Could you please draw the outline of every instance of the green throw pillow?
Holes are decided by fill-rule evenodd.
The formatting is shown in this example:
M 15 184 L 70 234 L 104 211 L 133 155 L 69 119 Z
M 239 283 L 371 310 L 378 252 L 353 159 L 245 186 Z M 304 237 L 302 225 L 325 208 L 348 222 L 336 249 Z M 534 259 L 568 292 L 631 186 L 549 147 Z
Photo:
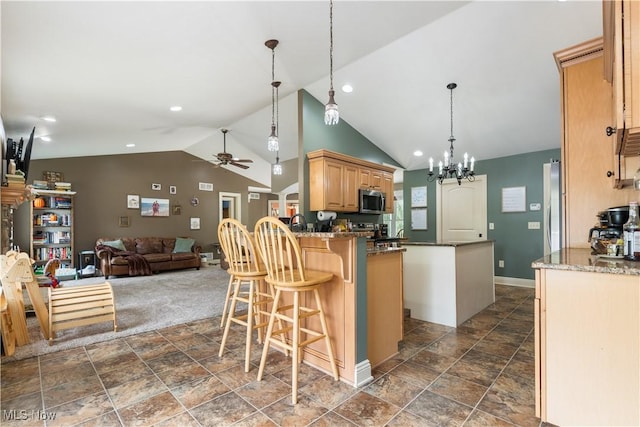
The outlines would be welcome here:
M 102 245 L 107 246 L 123 251 L 127 251 L 122 240 L 117 240 L 113 241 L 103 241 Z
M 178 237 L 176 240 L 174 248 L 173 253 L 187 252 L 191 252 L 191 249 L 195 242 L 195 240 L 193 239 L 183 238 Z

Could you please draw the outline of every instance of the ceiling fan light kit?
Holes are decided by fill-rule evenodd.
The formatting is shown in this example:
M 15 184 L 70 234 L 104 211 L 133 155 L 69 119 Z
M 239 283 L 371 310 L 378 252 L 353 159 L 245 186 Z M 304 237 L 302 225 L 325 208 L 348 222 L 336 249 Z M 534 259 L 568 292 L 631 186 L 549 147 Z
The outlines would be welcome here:
M 236 158 L 230 153 L 226 152 L 226 135 L 230 130 L 222 128 L 221 131 L 223 134 L 223 152 L 217 154 L 216 158 L 218 162 L 213 165 L 217 167 L 227 165 L 229 164 L 243 169 L 247 169 L 250 167 L 242 163 L 251 163 L 254 161 L 250 159 L 240 159 Z

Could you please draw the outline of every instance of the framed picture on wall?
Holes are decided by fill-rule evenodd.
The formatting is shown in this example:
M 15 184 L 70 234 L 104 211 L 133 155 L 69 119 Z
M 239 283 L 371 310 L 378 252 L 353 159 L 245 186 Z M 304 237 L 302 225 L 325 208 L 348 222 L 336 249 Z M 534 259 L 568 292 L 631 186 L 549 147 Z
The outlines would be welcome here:
M 139 197 L 138 195 L 127 195 L 127 208 L 132 209 L 138 209 L 140 208 Z
M 190 218 L 190 229 L 192 230 L 196 230 L 200 229 L 200 218 L 198 217 L 194 217 Z
M 141 198 L 141 216 L 164 217 L 169 216 L 169 199 Z

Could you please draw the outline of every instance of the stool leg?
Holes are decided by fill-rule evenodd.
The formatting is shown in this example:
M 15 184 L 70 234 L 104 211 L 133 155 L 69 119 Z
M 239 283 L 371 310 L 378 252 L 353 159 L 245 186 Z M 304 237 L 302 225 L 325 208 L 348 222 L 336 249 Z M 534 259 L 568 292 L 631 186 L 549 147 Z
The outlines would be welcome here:
M 219 357 L 222 357 L 224 349 L 230 328 L 231 318 L 235 312 L 237 300 L 237 296 L 239 292 L 240 284 L 240 280 L 235 280 L 233 294 L 229 311 L 228 313 L 223 336 L 219 352 Z
M 266 360 L 270 345 L 270 341 L 272 334 L 275 321 L 278 304 L 280 298 L 281 292 L 278 288 L 275 295 L 271 312 L 267 329 L 264 341 L 264 345 L 259 368 L 257 379 L 257 381 L 261 381 Z
M 314 289 L 314 294 L 317 306 L 319 312 L 322 329 L 324 335 L 328 353 L 334 377 L 334 380 L 338 380 L 339 378 L 338 372 L 328 332 L 325 316 L 318 289 Z
M 229 302 L 232 297 L 233 293 L 233 286 L 234 276 L 230 275 L 227 292 L 222 314 L 221 319 L 220 327 L 222 328 L 224 325 L 225 319 L 227 315 L 227 310 Z
M 294 300 L 293 307 L 293 339 L 292 370 L 292 404 L 297 404 L 298 375 L 298 371 L 300 360 L 300 337 L 299 300 L 300 296 L 298 291 L 295 291 L 293 296 Z
M 251 342 L 253 330 L 253 322 L 254 318 L 253 315 L 255 291 L 255 281 L 250 279 L 249 290 L 249 297 L 247 311 L 247 328 L 246 333 L 245 356 L 245 372 L 249 372 L 250 358 Z

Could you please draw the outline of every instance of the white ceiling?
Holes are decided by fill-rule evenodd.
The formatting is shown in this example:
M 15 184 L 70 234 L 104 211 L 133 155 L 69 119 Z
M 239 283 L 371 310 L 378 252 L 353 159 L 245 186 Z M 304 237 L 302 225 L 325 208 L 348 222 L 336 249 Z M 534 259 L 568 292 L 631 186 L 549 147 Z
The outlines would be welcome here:
M 228 167 L 270 187 L 270 164 L 276 157 L 265 149 L 271 121 L 271 51 L 263 45 L 267 39 L 277 38 L 275 73 L 280 86 L 280 160 L 297 157 L 296 91 L 303 88 L 325 104 L 329 85 L 329 1 L 77 2 L 2 0 L 1 5 L 1 111 L 8 138 L 26 137 L 35 125 L 37 136 L 51 136 L 51 143 L 36 139 L 32 154 L 34 159 L 175 150 L 182 150 L 207 159 L 223 149 L 220 128 L 229 128 L 227 150 L 238 157 L 255 159 L 248 171 Z M 334 1 L 334 84 L 341 117 L 408 170 L 427 168 L 429 155 L 438 159 L 447 147 L 450 128 L 449 81 L 459 84 L 454 93 L 454 132 L 457 158 L 467 151 L 479 160 L 560 147 L 559 76 L 551 53 L 602 34 L 601 1 L 473 1 Z M 353 94 L 344 94 L 338 89 L 347 82 L 354 86 Z M 44 115 L 55 115 L 57 123 L 42 121 Z M 182 105 L 182 112 L 169 112 L 170 105 Z M 412 156 L 416 148 L 426 153 L 422 158 Z M 125 148 L 125 143 L 136 143 L 135 148 Z

